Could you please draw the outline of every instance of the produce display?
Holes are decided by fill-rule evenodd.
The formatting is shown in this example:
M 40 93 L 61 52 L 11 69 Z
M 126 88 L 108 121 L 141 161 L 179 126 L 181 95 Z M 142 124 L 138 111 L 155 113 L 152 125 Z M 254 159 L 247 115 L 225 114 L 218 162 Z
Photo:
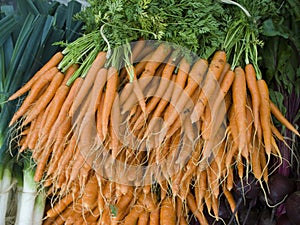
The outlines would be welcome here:
M 13 109 L 14 114 L 6 119 L 9 130 L 2 152 L 3 158 L 8 157 L 7 151 L 12 147 L 11 162 L 17 173 L 23 170 L 23 180 L 17 182 L 25 194 L 40 193 L 34 200 L 23 194 L 20 199 L 27 198 L 25 206 L 35 206 L 35 201 L 40 201 L 45 208 L 36 223 L 30 222 L 30 218 L 16 218 L 17 224 L 205 224 L 279 224 L 283 219 L 294 225 L 299 222 L 297 215 L 299 194 L 299 155 L 295 147 L 300 136 L 298 129 L 300 116 L 299 109 L 299 61 L 289 57 L 299 57 L 298 28 L 290 23 L 299 23 L 299 3 L 291 1 L 282 4 L 276 1 L 233 1 L 229 0 L 188 2 L 179 0 L 144 1 L 138 0 L 92 1 L 76 15 L 75 19 L 83 23 L 83 34 L 73 39 L 63 38 L 52 43 L 64 48 L 51 53 L 52 57 L 43 63 L 37 72 L 30 72 L 26 83 L 8 92 L 7 102 L 12 103 L 21 98 L 20 104 Z M 286 114 L 283 103 L 289 103 Z M 28 178 L 30 186 L 24 185 Z M 34 209 L 27 216 L 35 214 Z

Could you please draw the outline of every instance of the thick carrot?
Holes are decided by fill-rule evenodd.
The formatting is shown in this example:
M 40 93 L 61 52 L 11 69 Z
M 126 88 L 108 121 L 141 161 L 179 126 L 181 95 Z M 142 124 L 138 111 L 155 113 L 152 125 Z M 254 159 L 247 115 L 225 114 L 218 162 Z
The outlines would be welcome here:
M 137 223 L 139 217 L 143 212 L 143 207 L 140 205 L 134 205 L 131 209 L 129 213 L 125 218 L 124 223 L 124 225 L 129 225 L 136 224 L 136 221 Z
M 252 164 L 251 162 L 252 170 L 253 174 L 256 179 L 261 180 L 262 176 L 262 170 L 260 162 L 259 164 L 260 158 L 260 156 L 258 144 L 258 139 L 257 142 L 256 140 L 252 149 L 251 160 Z
M 104 95 L 102 94 L 99 105 L 98 104 L 96 115 L 96 127 L 98 136 L 101 142 L 104 142 L 104 139 L 102 127 L 103 127 L 102 122 L 102 113 L 104 101 Z
M 104 65 L 106 61 L 106 53 L 104 52 L 99 52 L 97 56 L 93 62 L 88 72 L 84 78 L 84 81 L 74 100 L 70 113 L 72 115 L 75 113 L 92 86 L 95 80 L 96 76 L 98 72 Z
M 63 74 L 60 72 L 58 72 L 54 77 L 47 89 L 46 89 L 44 93 L 36 102 L 30 111 L 30 112 L 23 123 L 25 125 L 27 124 L 37 117 L 40 112 L 44 109 L 45 109 L 48 104 L 52 99 L 57 91 L 62 82 L 64 78 L 64 74 Z
M 149 221 L 150 215 L 150 213 L 146 211 L 145 211 L 139 215 L 138 221 L 137 225 L 147 225 Z
M 262 136 L 261 126 L 259 125 L 260 123 L 259 113 L 260 101 L 260 96 L 258 87 L 257 83 L 256 74 L 255 70 L 252 64 L 247 64 L 245 67 L 246 78 L 247 86 L 251 95 L 252 108 L 254 119 L 254 126 L 258 136 L 258 139 L 261 140 Z
M 214 94 L 216 86 L 226 63 L 226 53 L 223 51 L 217 51 L 213 56 L 212 60 L 209 66 L 205 81 L 200 94 L 198 101 L 195 106 L 192 115 L 191 113 L 191 118 L 193 123 L 199 120 L 203 114 L 204 112 L 205 107 L 207 104 L 212 95 Z
M 265 145 L 265 151 L 268 157 L 268 159 L 267 164 L 269 161 L 272 148 L 271 137 L 272 139 L 271 122 L 271 112 L 270 105 L 269 90 L 267 85 L 265 81 L 261 79 L 257 81 L 261 101 L 260 108 L 260 121 L 262 129 L 264 145 Z
M 92 208 L 97 202 L 97 198 L 99 190 L 98 182 L 96 176 L 94 175 L 90 177 L 85 187 L 84 188 L 84 192 L 82 196 L 82 206 L 88 209 L 92 209 Z
M 58 71 L 57 68 L 54 67 L 48 71 L 47 72 L 47 73 L 35 82 L 33 86 L 32 86 L 28 95 L 18 110 L 14 115 L 10 122 L 9 126 L 10 126 L 18 119 L 26 113 L 28 109 L 32 106 L 32 104 L 43 89 L 53 78 Z
M 175 225 L 176 223 L 176 212 L 174 206 L 170 197 L 168 197 L 164 199 L 161 204 L 160 217 L 160 224 L 162 225 L 166 225 L 170 224 L 171 225 Z
M 106 89 L 104 96 L 104 101 L 102 111 L 102 130 L 104 138 L 106 137 L 108 129 L 108 125 L 111 112 L 113 104 L 115 100 L 115 97 L 117 93 L 118 79 L 118 72 L 115 67 L 110 67 L 108 70 L 107 80 Z
M 159 225 L 160 223 L 160 208 L 158 205 L 157 208 L 150 213 L 149 225 Z
M 44 74 L 45 73 L 49 71 L 47 70 L 53 69 L 62 59 L 63 58 L 63 54 L 61 52 L 57 52 L 56 54 L 52 56 L 52 57 L 40 70 L 36 72 L 34 76 L 24 85 L 8 99 L 9 101 L 17 98 L 24 94 L 31 89 L 34 83 L 41 78 Z M 56 70 L 57 72 L 57 69 Z
M 300 135 L 298 131 L 296 129 L 284 116 L 275 104 L 270 100 L 269 103 L 270 101 L 270 108 L 271 112 L 279 122 L 287 128 L 300 137 Z
M 236 122 L 236 123 L 238 130 L 238 146 L 239 152 L 238 156 L 239 158 L 241 154 L 245 153 L 248 153 L 248 149 L 249 147 L 247 141 L 247 132 L 246 134 L 247 127 L 246 106 L 247 95 L 246 84 L 246 79 L 244 71 L 241 67 L 236 67 L 234 73 L 235 71 L 235 80 L 234 80 L 232 88 L 233 106 Z M 249 159 L 248 155 L 242 155 L 244 156 L 247 161 Z M 238 161 L 242 159 L 238 158 Z

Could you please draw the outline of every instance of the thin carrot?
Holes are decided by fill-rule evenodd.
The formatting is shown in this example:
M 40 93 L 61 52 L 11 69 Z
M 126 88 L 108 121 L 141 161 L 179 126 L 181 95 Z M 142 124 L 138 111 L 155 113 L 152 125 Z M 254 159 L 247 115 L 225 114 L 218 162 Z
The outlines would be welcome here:
M 124 225 L 129 225 L 136 224 L 136 222 L 137 222 L 140 215 L 141 215 L 143 211 L 143 207 L 140 205 L 134 205 L 131 209 L 129 213 L 125 218 L 124 223 Z
M 247 86 L 250 92 L 251 96 L 252 108 L 254 119 L 254 126 L 258 136 L 258 139 L 261 140 L 262 136 L 261 126 L 259 125 L 260 123 L 259 113 L 260 101 L 260 96 L 258 87 L 257 83 L 256 74 L 255 70 L 252 64 L 247 64 L 245 67 L 246 78 Z
M 300 137 L 300 135 L 298 131 L 296 129 L 284 116 L 275 104 L 270 100 L 269 103 L 270 101 L 270 108 L 271 112 L 279 122 L 287 128 Z
M 104 65 L 106 61 L 106 53 L 104 52 L 99 52 L 97 56 L 93 62 L 88 72 L 84 78 L 84 81 L 74 100 L 70 113 L 72 115 L 76 112 L 78 108 L 87 94 L 92 86 L 96 77 L 97 73 Z
M 23 123 L 25 125 L 32 121 L 35 117 L 36 118 L 41 111 L 46 108 L 47 104 L 51 101 L 59 87 L 62 82 L 64 78 L 64 74 L 60 72 L 58 72 L 54 77 L 50 84 L 44 93 L 36 102 L 32 108 L 32 109 L 28 115 Z
M 208 222 L 205 217 L 202 211 L 199 211 L 196 204 L 195 200 L 192 194 L 190 192 L 187 197 L 187 204 L 189 208 L 193 214 L 198 220 L 201 225 L 208 225 Z
M 228 190 L 227 189 L 224 185 L 223 187 L 223 192 L 229 204 L 230 208 L 233 214 L 234 212 L 235 214 L 236 220 L 239 221 L 238 219 L 238 215 L 236 211 L 236 204 L 234 199 L 230 191 Z
M 118 79 L 118 72 L 115 67 L 110 67 L 108 70 L 107 80 L 106 89 L 104 96 L 104 101 L 102 111 L 102 130 L 104 138 L 106 137 L 108 129 L 108 125 L 112 107 L 115 100 L 115 97 L 117 93 Z
M 170 106 L 168 106 L 172 108 L 174 106 L 175 109 L 170 109 L 170 113 L 166 112 L 164 118 L 166 125 L 166 127 L 170 127 L 175 121 L 179 115 L 182 111 L 184 107 L 197 88 L 198 88 L 202 81 L 206 72 L 208 66 L 208 62 L 207 61 L 203 59 L 198 59 L 200 60 L 196 61 L 191 70 L 189 73 L 189 76 L 187 85 L 184 90 L 181 94 L 177 101 L 178 102 L 171 102 Z
M 240 155 L 244 153 L 248 153 L 248 149 L 249 147 L 247 141 L 247 136 L 246 129 L 247 131 L 246 108 L 247 91 L 246 88 L 246 79 L 244 71 L 241 67 L 236 67 L 234 71 L 235 73 L 235 79 L 233 83 L 232 89 L 233 105 L 234 112 L 236 120 L 236 124 L 238 129 L 238 146 L 239 152 L 238 157 L 240 157 Z M 247 161 L 248 159 L 248 155 L 242 155 L 244 156 Z M 242 159 L 238 158 L 238 162 Z
M 191 118 L 193 123 L 199 120 L 203 114 L 205 107 L 207 104 L 209 100 L 214 93 L 215 89 L 224 67 L 226 63 L 226 53 L 223 51 L 218 51 L 214 53 L 214 54 L 208 69 L 205 81 L 200 94 L 198 101 L 195 106 L 192 115 L 191 113 Z
M 17 119 L 18 119 L 26 113 L 29 108 L 36 99 L 36 98 L 47 84 L 50 82 L 58 71 L 56 67 L 54 67 L 48 71 L 47 72 L 47 73 L 35 82 L 33 86 L 32 86 L 28 95 L 18 110 L 14 115 L 9 124 L 10 127 Z
M 265 147 L 265 151 L 268 157 L 268 159 L 267 164 L 269 161 L 272 148 L 271 137 L 272 139 L 271 122 L 271 111 L 269 94 L 269 90 L 267 85 L 265 81 L 261 79 L 257 81 L 259 91 L 261 100 L 260 109 L 260 117 L 264 143 Z
M 34 76 L 24 85 L 16 92 L 11 96 L 10 96 L 8 100 L 13 100 L 19 97 L 24 94 L 31 89 L 34 83 L 42 77 L 40 76 L 42 76 L 51 69 L 52 69 L 62 60 L 63 56 L 64 55 L 60 52 L 57 52 L 57 53 L 53 55 L 49 61 L 45 64 L 43 66 L 40 70 L 36 72 Z M 58 70 L 55 67 L 56 71 Z

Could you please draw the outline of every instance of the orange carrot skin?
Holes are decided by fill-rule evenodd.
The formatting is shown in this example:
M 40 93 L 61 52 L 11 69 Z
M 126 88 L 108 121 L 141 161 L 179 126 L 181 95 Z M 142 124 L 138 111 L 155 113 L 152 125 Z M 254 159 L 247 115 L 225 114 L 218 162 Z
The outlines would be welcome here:
M 176 223 L 176 212 L 171 199 L 172 198 L 168 197 L 164 199 L 161 206 L 160 215 L 160 224 L 162 225 L 166 225 L 170 224 L 171 225 L 175 225 Z
M 205 81 L 201 92 L 198 100 L 195 106 L 192 114 L 191 117 L 193 123 L 199 120 L 202 115 L 203 115 L 205 107 L 212 95 L 214 94 L 215 88 L 224 68 L 224 67 L 226 63 L 226 53 L 223 51 L 217 51 L 214 55 L 208 69 Z
M 263 79 L 257 81 L 259 91 L 261 100 L 260 109 L 260 115 L 262 131 L 263 135 L 263 139 L 265 147 L 266 154 L 268 155 L 268 159 L 270 157 L 272 146 L 271 139 L 272 141 L 271 121 L 271 112 L 270 105 L 269 90 L 267 84 Z
M 270 106 L 271 112 L 275 117 L 282 125 L 286 126 L 286 128 L 290 130 L 296 134 L 296 135 L 300 136 L 299 132 L 296 129 L 284 116 L 280 111 L 276 105 L 270 100 Z
M 235 67 L 235 79 L 233 83 L 232 90 L 233 103 L 234 109 L 234 113 L 236 118 L 236 122 L 239 134 L 238 133 L 239 153 L 240 154 L 242 153 L 244 157 L 248 160 L 248 155 L 244 155 L 244 153 L 248 153 L 247 138 L 246 130 L 247 130 L 246 102 L 247 98 L 246 81 L 245 73 L 243 69 L 241 67 L 237 67 L 236 69 Z
M 53 78 L 58 71 L 57 68 L 53 67 L 55 68 L 50 69 L 43 77 L 35 82 L 30 91 L 28 95 L 25 99 L 21 106 L 18 110 L 14 115 L 10 122 L 9 126 L 10 126 L 18 119 L 25 114 L 27 110 L 31 107 L 32 103 L 36 100 L 36 98 L 40 93 L 40 92 Z
M 262 137 L 261 128 L 259 124 L 260 122 L 259 116 L 260 96 L 257 83 L 255 70 L 252 64 L 247 64 L 245 67 L 246 78 L 247 86 L 250 92 L 251 96 L 252 103 L 252 107 L 254 119 L 254 126 L 256 130 L 259 139 L 260 141 Z
M 11 96 L 10 97 L 8 100 L 13 100 L 19 97 L 29 91 L 35 82 L 40 79 L 40 78 L 45 72 L 58 65 L 59 62 L 63 59 L 63 55 L 62 52 L 58 52 L 54 55 L 53 55 L 51 59 L 37 72 L 36 73 L 25 85 Z
M 104 100 L 102 112 L 102 130 L 104 138 L 105 138 L 108 132 L 108 125 L 111 112 L 115 97 L 117 93 L 118 82 L 118 72 L 116 68 L 114 67 L 110 67 L 108 70 L 107 80 L 106 89 L 104 96 Z
M 63 74 L 60 72 L 58 72 L 54 77 L 50 84 L 46 90 L 43 94 L 37 101 L 30 112 L 30 113 L 26 119 L 25 118 L 24 125 L 25 125 L 32 121 L 33 119 L 37 117 L 40 112 L 44 109 L 45 109 L 49 102 L 51 101 L 55 94 L 57 90 L 61 84 L 64 78 L 64 74 Z

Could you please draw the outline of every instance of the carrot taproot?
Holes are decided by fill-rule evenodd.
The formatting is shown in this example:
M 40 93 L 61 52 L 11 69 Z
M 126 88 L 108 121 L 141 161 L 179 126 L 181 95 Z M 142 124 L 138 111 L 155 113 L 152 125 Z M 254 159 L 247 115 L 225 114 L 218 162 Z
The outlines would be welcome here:
M 124 225 L 129 225 L 136 224 L 140 215 L 143 213 L 143 207 L 140 205 L 133 205 L 129 213 L 125 218 L 124 221 Z
M 270 100 L 269 99 L 270 104 L 270 108 L 271 112 L 278 121 L 288 129 L 290 130 L 298 136 L 300 137 L 300 135 L 296 128 L 291 124 L 281 112 L 275 104 Z
M 19 97 L 24 94 L 31 89 L 34 83 L 42 77 L 40 76 L 44 76 L 44 74 L 50 70 L 55 69 L 57 72 L 57 68 L 54 67 L 63 59 L 63 55 L 62 52 L 57 52 L 57 53 L 53 55 L 47 63 L 43 65 L 43 67 L 37 71 L 33 77 L 24 85 L 16 92 L 14 94 L 10 96 L 8 100 L 13 100 Z
M 51 218 L 55 217 L 64 211 L 74 200 L 78 195 L 77 193 L 70 193 L 66 195 L 55 204 L 54 207 L 53 207 L 46 212 L 47 216 L 47 217 Z
M 72 115 L 76 112 L 78 108 L 94 83 L 97 73 L 104 65 L 106 61 L 106 52 L 101 52 L 103 51 L 99 52 L 97 56 L 93 62 L 89 70 L 84 78 L 84 82 L 83 82 L 81 87 L 77 93 L 76 98 L 75 96 L 70 112 L 71 116 Z
M 90 102 L 90 105 L 88 109 L 88 113 L 94 114 L 96 111 L 100 101 L 103 93 L 103 89 L 107 80 L 107 78 L 108 70 L 105 68 L 101 68 L 97 73 L 94 83 L 90 91 L 93 97 Z
M 91 175 L 93 176 L 89 177 L 88 181 L 85 187 L 84 186 L 84 191 L 82 197 L 82 206 L 87 209 L 92 209 L 92 208 L 97 202 L 97 198 L 99 190 L 98 183 L 97 179 L 95 175 Z
M 162 202 L 161 204 L 160 215 L 160 224 L 163 225 L 171 224 L 174 225 L 176 224 L 176 212 L 174 206 L 170 197 L 166 197 Z
M 201 83 L 207 70 L 208 65 L 207 61 L 203 59 L 199 59 L 199 60 L 195 62 L 192 68 L 189 73 L 188 81 L 187 85 L 184 89 L 177 101 L 178 102 L 172 102 L 171 100 L 171 107 L 170 105 L 171 109 L 173 104 L 175 110 L 171 110 L 170 114 L 166 113 L 164 117 L 166 127 L 170 127 L 175 121 L 179 115 L 182 111 L 189 99 L 193 94 L 197 88 Z
M 216 86 L 226 63 L 226 53 L 223 51 L 219 51 L 215 52 L 209 66 L 205 80 L 198 100 L 191 115 L 191 118 L 193 123 L 199 120 L 203 114 L 205 107 L 207 104 L 212 95 L 214 94 Z
M 160 223 L 160 208 L 158 205 L 157 208 L 154 210 L 150 212 L 149 225 L 159 225 Z
M 235 213 L 235 217 L 237 221 L 239 221 L 238 218 L 238 213 L 236 211 L 236 203 L 233 196 L 229 190 L 225 187 L 225 184 L 222 189 L 225 197 L 226 198 L 228 202 L 232 213 Z
M 285 142 L 284 138 L 280 132 L 274 125 L 273 123 L 271 126 L 271 130 L 274 135 L 281 141 Z
M 112 107 L 115 100 L 115 97 L 117 93 L 118 79 L 118 72 L 115 67 L 110 67 L 108 70 L 107 78 L 106 89 L 104 95 L 104 101 L 102 111 L 102 131 L 104 138 L 107 136 L 108 126 L 110 116 Z
M 246 102 L 247 98 L 246 81 L 245 74 L 244 70 L 240 67 L 236 67 L 234 71 L 235 73 L 235 78 L 232 86 L 233 108 L 235 116 L 236 123 L 238 131 L 238 151 L 239 151 L 237 160 L 239 161 L 242 159 L 238 158 L 244 153 L 248 153 L 247 133 L 246 132 L 247 128 L 246 111 Z M 248 155 L 242 155 L 244 156 L 247 161 L 248 159 Z
M 262 129 L 263 139 L 265 147 L 265 151 L 268 157 L 267 161 L 267 165 L 270 159 L 270 157 L 272 146 L 271 140 L 272 136 L 271 125 L 271 111 L 269 94 L 269 90 L 266 82 L 262 79 L 257 81 L 261 101 L 260 108 L 260 121 Z
M 9 126 L 10 126 L 22 116 L 23 116 L 32 105 L 36 99 L 37 97 L 46 85 L 51 82 L 55 75 L 58 71 L 57 68 L 54 67 L 48 71 L 47 72 L 47 73 L 35 82 L 33 86 L 32 86 L 28 95 L 25 99 L 20 107 L 14 115 L 9 124 Z
M 262 136 L 262 132 L 261 130 L 259 113 L 260 101 L 260 96 L 258 87 L 257 83 L 256 74 L 253 64 L 248 64 L 245 66 L 245 70 L 247 87 L 249 91 L 251 96 L 252 108 L 254 120 L 254 126 L 258 136 L 258 139 L 261 140 Z
M 147 225 L 149 221 L 150 213 L 146 211 L 144 211 L 144 212 L 140 214 L 138 220 L 137 225 Z
M 189 208 L 193 214 L 198 220 L 201 225 L 208 225 L 208 222 L 203 213 L 203 212 L 198 210 L 195 200 L 192 194 L 190 192 L 187 196 L 187 204 Z
M 25 125 L 32 121 L 33 119 L 37 117 L 40 112 L 44 109 L 45 109 L 49 102 L 51 101 L 62 82 L 64 78 L 64 74 L 60 72 L 58 72 L 54 77 L 45 91 L 42 95 L 36 102 L 33 106 L 28 115 L 23 123 Z
M 258 143 L 258 139 L 257 142 L 256 140 L 252 149 L 251 160 L 252 172 L 255 178 L 259 180 L 261 180 L 262 176 L 262 170 L 260 162 L 259 164 L 260 158 Z

